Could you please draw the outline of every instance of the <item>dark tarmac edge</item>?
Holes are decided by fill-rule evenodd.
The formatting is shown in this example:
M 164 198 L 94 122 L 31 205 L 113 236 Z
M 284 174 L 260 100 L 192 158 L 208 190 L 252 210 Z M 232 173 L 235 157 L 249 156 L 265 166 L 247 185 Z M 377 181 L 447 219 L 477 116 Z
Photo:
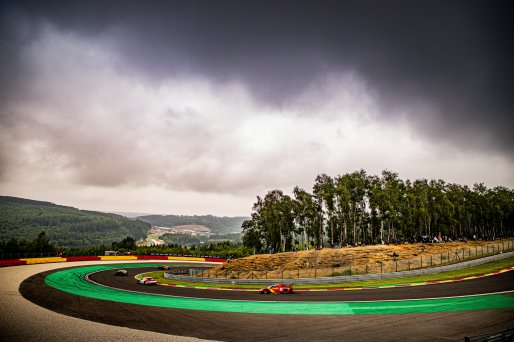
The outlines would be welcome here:
M 40 306 L 65 315 L 112 325 L 167 334 L 213 340 L 232 341 L 340 341 L 344 340 L 359 341 L 454 341 L 470 336 L 506 329 L 514 326 L 514 309 L 491 310 L 425 314 L 381 315 L 317 316 L 306 315 L 298 316 L 227 313 L 160 308 L 105 301 L 77 296 L 51 288 L 44 283 L 44 277 L 53 271 L 33 275 L 20 284 L 19 290 L 23 297 Z

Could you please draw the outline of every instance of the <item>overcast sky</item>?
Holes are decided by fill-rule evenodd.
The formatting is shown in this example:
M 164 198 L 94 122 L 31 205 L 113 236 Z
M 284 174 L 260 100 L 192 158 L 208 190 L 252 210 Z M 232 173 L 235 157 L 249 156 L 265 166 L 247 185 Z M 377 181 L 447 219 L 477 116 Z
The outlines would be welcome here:
M 324 173 L 334 176 L 362 169 L 378 176 L 385 168 L 399 173 L 400 179 L 438 179 L 465 185 L 483 182 L 489 187 L 500 185 L 514 188 L 513 1 L 262 1 L 2 1 L 0 4 L 0 194 L 49 201 L 82 209 L 172 214 L 249 215 L 256 196 L 276 188 L 289 192 L 297 185 L 311 191 L 317 174 Z

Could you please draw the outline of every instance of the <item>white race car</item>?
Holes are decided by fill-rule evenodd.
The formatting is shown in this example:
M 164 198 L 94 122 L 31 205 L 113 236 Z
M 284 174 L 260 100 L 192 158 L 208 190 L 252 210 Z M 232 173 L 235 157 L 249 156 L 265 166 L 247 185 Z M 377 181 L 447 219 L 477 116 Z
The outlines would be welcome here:
M 118 269 L 115 273 L 115 276 L 128 276 L 128 271 L 123 269 L 119 270 Z
M 143 277 L 145 278 L 138 279 L 137 282 L 138 284 L 151 285 L 156 285 L 157 283 L 157 282 L 154 278 L 150 277 Z

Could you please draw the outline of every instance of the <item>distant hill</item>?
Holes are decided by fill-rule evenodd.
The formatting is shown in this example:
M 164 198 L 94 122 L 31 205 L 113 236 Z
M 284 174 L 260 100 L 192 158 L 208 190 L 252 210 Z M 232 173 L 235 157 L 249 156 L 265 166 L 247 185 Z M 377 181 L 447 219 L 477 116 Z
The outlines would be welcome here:
M 148 215 L 146 216 L 139 216 L 138 219 L 149 223 L 153 225 L 168 227 L 172 227 L 184 225 L 202 225 L 210 228 L 212 233 L 217 234 L 240 233 L 242 229 L 241 228 L 242 223 L 250 217 L 219 217 L 211 215 L 197 216 L 162 215 Z
M 128 236 L 132 237 L 137 240 L 145 237 L 150 227 L 149 223 L 138 220 L 133 220 L 119 215 L 99 212 L 81 210 L 71 207 L 59 205 L 53 203 L 6 196 L 0 196 L 0 240 L 8 240 L 12 238 L 29 240 L 33 240 L 41 231 L 45 231 L 51 242 L 60 247 L 84 247 L 105 245 L 110 246 L 113 241 L 120 241 Z
M 154 213 L 147 213 L 129 212 L 105 212 L 108 213 L 114 214 L 118 215 L 133 219 L 138 217 L 143 216 L 154 215 Z

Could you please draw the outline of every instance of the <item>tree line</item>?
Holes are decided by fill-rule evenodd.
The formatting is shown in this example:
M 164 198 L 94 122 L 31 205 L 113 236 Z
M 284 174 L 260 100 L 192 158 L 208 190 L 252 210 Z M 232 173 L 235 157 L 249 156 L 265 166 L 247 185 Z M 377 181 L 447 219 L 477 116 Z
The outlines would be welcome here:
M 177 244 L 169 244 L 161 246 L 139 246 L 132 252 L 135 254 L 168 254 L 188 256 L 188 255 L 195 256 L 209 256 L 231 258 L 240 258 L 253 254 L 253 248 L 243 246 L 241 242 L 223 241 L 215 242 L 198 245 L 194 245 L 190 246 Z
M 311 192 L 295 186 L 291 197 L 280 190 L 269 191 L 263 198 L 257 195 L 257 200 L 252 209 L 251 219 L 243 221 L 243 244 L 259 251 L 283 251 L 295 248 L 321 248 L 325 245 L 343 245 L 387 243 L 402 241 L 415 241 L 422 237 L 446 236 L 453 239 L 462 238 L 490 239 L 514 235 L 514 190 L 501 186 L 489 189 L 482 183 L 470 187 L 446 182 L 442 180 L 430 180 L 422 179 L 414 181 L 400 179 L 397 173 L 385 170 L 380 176 L 369 175 L 363 170 L 334 177 L 323 174 L 317 176 Z
M 100 256 L 105 254 L 105 251 L 111 250 L 121 253 L 128 253 L 136 255 L 160 255 L 165 254 L 186 256 L 190 255 L 199 256 L 228 257 L 238 258 L 250 255 L 253 249 L 243 246 L 241 242 L 222 241 L 190 246 L 175 244 L 169 244 L 161 246 L 137 246 L 134 237 L 128 236 L 120 241 L 113 241 L 109 246 L 101 245 L 78 248 L 69 248 L 58 247 L 52 244 L 45 231 L 41 231 L 34 240 L 29 240 L 12 238 L 5 241 L 0 239 L 0 259 L 6 259 L 22 257 L 59 256 L 65 257 L 70 256 Z
M 5 241 L 0 239 L 0 254 L 12 254 L 17 253 L 19 254 L 24 253 L 28 253 L 33 254 L 38 253 L 46 255 L 55 255 L 57 248 L 52 244 L 44 231 L 41 231 L 34 240 L 19 240 L 15 238 L 10 239 Z

